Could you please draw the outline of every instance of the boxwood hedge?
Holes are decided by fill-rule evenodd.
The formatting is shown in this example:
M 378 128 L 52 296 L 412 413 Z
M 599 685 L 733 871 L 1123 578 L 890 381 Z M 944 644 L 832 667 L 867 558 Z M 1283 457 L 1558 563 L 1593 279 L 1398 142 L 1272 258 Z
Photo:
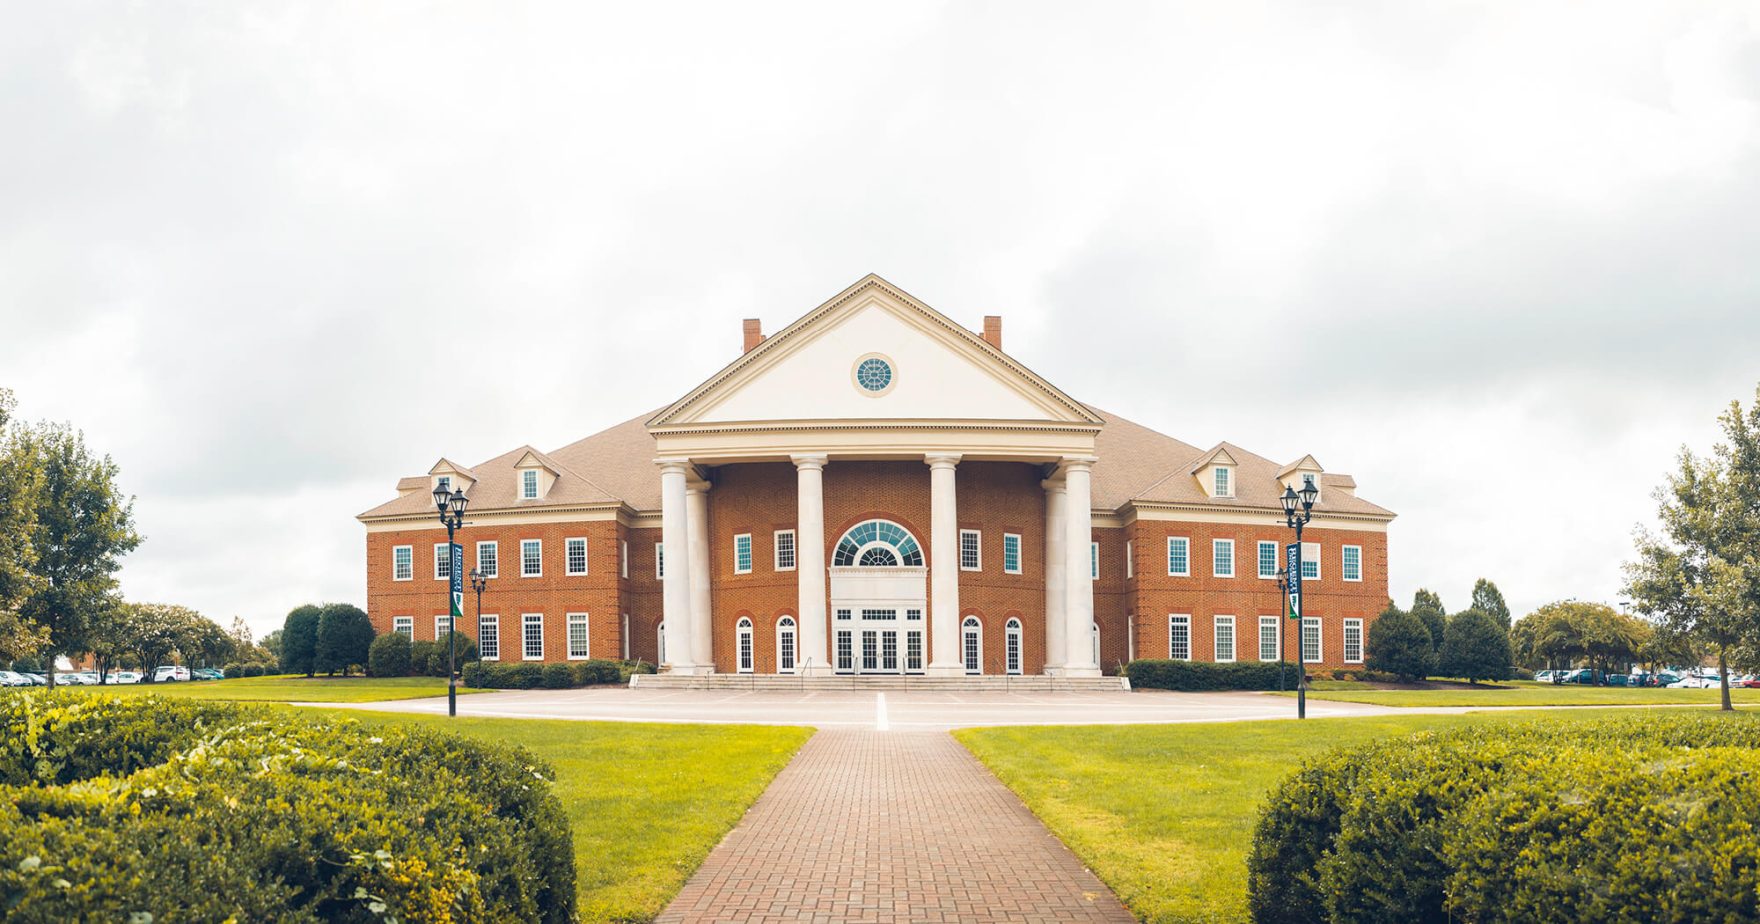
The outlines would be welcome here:
M 487 689 L 557 689 L 626 683 L 632 673 L 654 673 L 652 665 L 642 662 L 626 662 L 602 659 L 594 659 L 575 662 L 542 664 L 524 663 L 473 662 L 463 666 L 462 679 L 466 686 Z
M 1182 691 L 1253 690 L 1279 690 L 1279 673 L 1282 669 L 1284 689 L 1294 689 L 1298 680 L 1294 663 L 1281 665 L 1275 662 L 1210 663 L 1179 660 L 1138 659 L 1129 663 L 1125 670 L 1133 689 L 1161 689 Z
M 576 910 L 571 836 L 546 767 L 523 750 L 402 727 L 370 729 L 353 720 L 300 716 L 256 706 L 95 694 L 31 692 L 0 698 L 0 913 L 9 922 L 96 920 L 456 921 L 467 920 L 572 921 Z
M 1484 726 L 1398 738 L 1337 752 L 1305 764 L 1276 790 L 1262 809 L 1249 858 L 1249 906 L 1256 922 L 1604 920 L 1660 921 L 1752 920 L 1760 915 L 1760 775 L 1751 769 L 1760 741 L 1760 723 L 1740 714 L 1664 713 L 1644 717 Z

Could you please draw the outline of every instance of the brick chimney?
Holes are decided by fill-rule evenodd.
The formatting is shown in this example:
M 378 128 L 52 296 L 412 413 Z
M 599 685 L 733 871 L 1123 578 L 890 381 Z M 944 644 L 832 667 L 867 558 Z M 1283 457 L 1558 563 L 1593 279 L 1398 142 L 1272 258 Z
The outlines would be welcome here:
M 984 340 L 997 350 L 1002 350 L 1002 316 L 991 315 L 984 317 L 984 326 L 982 336 Z
M 745 319 L 742 323 L 744 345 L 743 352 L 749 352 L 760 344 L 765 338 L 761 331 L 761 320 L 755 319 Z

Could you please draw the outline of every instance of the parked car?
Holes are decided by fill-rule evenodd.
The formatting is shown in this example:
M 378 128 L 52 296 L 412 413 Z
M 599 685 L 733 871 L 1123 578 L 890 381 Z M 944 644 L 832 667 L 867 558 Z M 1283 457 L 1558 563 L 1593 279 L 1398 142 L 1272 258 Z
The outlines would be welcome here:
M 43 675 L 39 673 L 30 672 L 26 672 L 21 675 L 25 677 L 34 685 L 39 686 L 46 686 L 48 682 L 47 678 Z
M 1709 678 L 1694 674 L 1667 685 L 1671 689 L 1695 689 L 1716 688 L 1721 685 L 1716 678 Z
M 1600 673 L 1597 669 L 1585 668 L 1581 669 L 1574 669 L 1566 673 L 1562 681 L 1563 683 L 1593 685 L 1599 683 L 1601 679 Z
M 223 671 L 211 668 L 195 668 L 191 670 L 192 678 L 196 680 L 218 680 L 224 677 Z
M 1640 686 L 1630 675 L 1622 674 L 1607 674 L 1604 679 L 1605 685 L 1610 686 L 1617 687 Z
M 1554 682 L 1555 675 L 1562 675 L 1563 672 L 1551 669 L 1546 669 L 1535 672 L 1533 680 L 1537 682 Z
M 1740 682 L 1740 686 L 1747 688 L 1760 688 L 1760 675 L 1745 675 Z M 1732 685 L 1735 683 L 1732 680 Z
M 24 675 L 7 670 L 0 670 L 0 687 L 19 687 L 32 685 L 32 682 Z
M 140 682 L 142 678 L 140 673 L 132 671 L 115 671 L 109 673 L 106 682 L 110 684 L 136 684 Z
M 71 672 L 55 672 L 54 677 L 55 683 L 61 685 L 84 685 L 86 682 L 78 674 Z
M 159 666 L 155 672 L 154 682 L 185 682 L 191 679 L 190 669 L 182 666 Z

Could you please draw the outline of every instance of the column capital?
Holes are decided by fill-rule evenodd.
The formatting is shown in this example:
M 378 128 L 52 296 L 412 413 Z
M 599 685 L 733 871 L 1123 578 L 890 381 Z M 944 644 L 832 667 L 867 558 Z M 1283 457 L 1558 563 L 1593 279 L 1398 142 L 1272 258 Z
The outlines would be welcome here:
M 1099 461 L 1096 456 L 1086 455 L 1072 455 L 1062 457 L 1058 468 L 1063 471 L 1074 470 L 1086 471 L 1091 469 L 1094 464 Z
M 828 454 L 812 454 L 791 454 L 790 458 L 798 470 L 807 469 L 822 469 L 828 462 Z
M 924 456 L 925 461 L 931 469 L 954 469 L 962 458 L 962 454 L 956 453 L 931 453 Z
M 1065 493 L 1067 490 L 1067 483 L 1060 479 L 1046 479 L 1041 482 L 1041 487 L 1048 493 L 1054 494 L 1059 493 Z
M 658 466 L 663 474 L 679 473 L 691 478 L 695 473 L 695 465 L 687 458 L 663 458 L 654 459 L 654 463 Z

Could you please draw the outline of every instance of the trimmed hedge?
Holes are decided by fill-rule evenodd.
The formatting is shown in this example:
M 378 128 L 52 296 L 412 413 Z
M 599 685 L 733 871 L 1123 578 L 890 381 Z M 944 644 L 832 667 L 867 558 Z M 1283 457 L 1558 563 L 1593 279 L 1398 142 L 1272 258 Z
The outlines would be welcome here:
M 652 665 L 642 662 L 625 662 L 603 659 L 594 659 L 574 662 L 541 664 L 527 663 L 472 662 L 463 666 L 462 679 L 466 686 L 487 689 L 558 689 L 626 683 L 632 673 L 655 673 Z
M 316 718 L 258 706 L 44 691 L 0 697 L 0 896 L 8 922 L 111 920 L 439 921 L 470 920 L 572 921 L 576 904 L 571 836 L 547 767 L 520 749 L 398 726 L 370 729 L 353 720 Z
M 1250 690 L 1259 691 L 1279 689 L 1279 664 L 1275 662 L 1251 662 L 1215 663 L 1175 660 L 1138 659 L 1125 666 L 1133 689 L 1162 689 L 1180 691 Z M 1295 689 L 1298 680 L 1296 664 L 1282 664 L 1284 689 Z
M 408 675 L 410 671 L 411 645 L 406 635 L 400 632 L 392 632 L 376 637 L 370 646 L 368 656 L 368 674 L 374 677 L 399 677 Z
M 1677 713 L 1628 718 L 1484 726 L 1391 739 L 1309 760 L 1274 792 L 1262 809 L 1249 858 L 1249 906 L 1256 923 L 1489 920 L 1751 920 L 1760 914 L 1760 810 L 1755 797 L 1710 799 L 1693 787 L 1756 787 L 1753 750 L 1760 749 L 1760 722 L 1740 716 Z M 1670 884 L 1647 906 L 1656 913 L 1608 914 L 1609 905 L 1558 896 L 1589 890 L 1603 897 L 1655 888 L 1660 876 Z M 1657 836 L 1664 821 L 1693 830 L 1698 839 Z M 1577 880 L 1578 868 L 1596 871 L 1590 879 Z M 1605 806 L 1605 811 L 1579 811 L 1584 804 Z

